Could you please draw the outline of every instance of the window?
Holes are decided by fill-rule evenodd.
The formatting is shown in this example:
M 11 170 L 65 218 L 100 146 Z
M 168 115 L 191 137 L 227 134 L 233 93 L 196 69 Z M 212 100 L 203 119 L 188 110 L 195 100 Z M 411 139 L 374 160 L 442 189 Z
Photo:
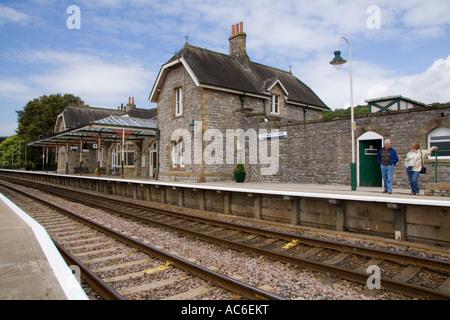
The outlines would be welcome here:
M 438 158 L 439 159 L 450 159 L 450 128 L 445 127 L 441 127 L 434 130 L 428 134 L 428 148 L 435 146 L 439 148 L 437 152 Z M 435 158 L 436 152 L 432 152 L 429 158 Z
M 124 166 L 127 167 L 134 167 L 135 165 L 135 145 L 133 144 L 126 144 L 124 148 Z M 113 160 L 112 162 L 113 166 L 121 166 L 122 160 L 122 151 L 120 147 L 119 145 L 119 147 L 113 149 Z
M 278 114 L 280 113 L 279 106 L 279 96 L 277 95 L 272 95 L 271 104 L 271 113 L 274 114 Z
M 175 91 L 175 115 L 176 117 L 184 115 L 183 114 L 183 93 L 182 88 L 177 88 Z
M 185 142 L 182 140 L 178 142 L 172 142 L 172 167 L 175 168 L 184 168 L 185 166 Z

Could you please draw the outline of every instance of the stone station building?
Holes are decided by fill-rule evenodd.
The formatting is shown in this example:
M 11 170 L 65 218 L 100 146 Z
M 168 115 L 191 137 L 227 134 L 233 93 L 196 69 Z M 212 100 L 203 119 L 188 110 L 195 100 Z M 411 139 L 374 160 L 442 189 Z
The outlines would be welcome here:
M 77 173 L 77 168 L 85 166 L 90 173 L 99 167 L 102 174 L 116 173 L 123 158 L 125 163 L 123 173 L 127 176 L 138 176 L 170 181 L 187 181 L 196 182 L 233 180 L 233 171 L 238 162 L 244 163 L 247 175 L 246 181 L 285 182 L 289 183 L 350 185 L 351 139 L 350 118 L 322 119 L 322 111 L 330 110 L 311 89 L 291 73 L 252 62 L 246 52 L 246 34 L 241 23 L 232 26 L 229 54 L 223 54 L 187 44 L 162 66 L 149 97 L 149 101 L 157 103 L 157 111 L 136 108 L 131 101 L 121 110 L 75 107 L 68 107 L 57 120 L 54 137 L 47 137 L 30 144 L 36 146 L 55 145 L 59 137 L 75 134 L 74 128 L 98 131 L 81 133 L 90 141 L 83 144 L 79 137 L 70 137 L 70 147 L 64 138 L 58 145 L 58 172 Z M 373 113 L 356 117 L 357 186 L 381 186 L 381 175 L 376 160 L 377 150 L 383 146 L 385 138 L 391 139 L 400 159 L 399 166 L 395 169 L 394 187 L 409 188 L 403 162 L 412 142 L 418 142 L 424 150 L 438 144 L 440 150 L 450 150 L 450 106 L 431 107 L 400 96 L 367 100 Z M 438 154 L 438 166 L 434 167 L 436 156 L 424 160 L 429 171 L 419 179 L 422 190 L 426 183 L 450 181 L 450 152 L 442 152 Z M 129 123 L 120 127 L 106 119 L 143 119 L 147 121 L 135 128 Z M 102 138 L 98 128 L 102 121 L 109 131 Z M 79 122 L 69 125 L 67 119 L 80 117 Z

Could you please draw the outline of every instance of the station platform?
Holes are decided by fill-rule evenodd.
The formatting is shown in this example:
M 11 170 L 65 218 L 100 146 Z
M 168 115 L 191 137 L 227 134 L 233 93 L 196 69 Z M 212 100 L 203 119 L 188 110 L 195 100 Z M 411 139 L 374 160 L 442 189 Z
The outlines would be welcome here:
M 351 190 L 351 186 L 341 185 L 307 184 L 268 182 L 251 182 L 237 183 L 233 181 L 199 182 L 168 181 L 162 180 L 156 180 L 146 177 L 138 177 L 126 176 L 122 178 L 119 176 L 87 174 L 79 175 L 67 175 L 79 178 L 113 181 L 127 183 L 137 183 L 151 185 L 157 185 L 171 187 L 177 187 L 194 188 L 206 190 L 216 190 L 226 192 L 236 192 L 268 194 L 282 196 L 289 196 L 313 198 L 324 198 L 342 200 L 374 202 L 406 204 L 439 206 L 450 207 L 450 197 L 424 196 L 424 190 L 420 190 L 420 194 L 415 195 L 411 195 L 411 190 L 402 188 L 393 188 L 392 194 L 382 194 L 383 187 L 359 187 L 354 191 Z M 58 175 L 56 174 L 42 172 L 42 174 Z
M 418 195 L 411 195 L 411 189 L 399 188 L 394 187 L 392 194 L 382 194 L 383 187 L 362 187 L 358 186 L 353 192 L 350 185 L 336 185 L 314 184 L 267 182 L 251 182 L 237 183 L 233 181 L 197 182 L 175 181 L 157 180 L 147 177 L 140 177 L 126 176 L 122 178 L 120 175 L 107 175 L 85 174 L 81 175 L 77 174 L 58 174 L 53 172 L 35 171 L 31 173 L 35 175 L 62 177 L 72 177 L 82 179 L 119 182 L 126 183 L 146 185 L 154 185 L 170 187 L 191 188 L 207 190 L 214 190 L 226 192 L 233 192 L 254 193 L 312 198 L 324 198 L 342 200 L 373 202 L 437 206 L 450 207 L 450 197 L 425 196 L 422 189 Z M 24 173 L 26 171 L 5 170 L 12 172 Z
M 48 235 L 44 228 L 3 195 L 0 192 L 0 300 L 88 300 L 87 296 Z
M 260 222 L 275 222 L 287 225 L 317 228 L 326 230 L 368 235 L 398 240 L 450 248 L 450 197 L 440 196 L 426 196 L 423 189 L 419 195 L 410 195 L 410 189 L 394 187 L 392 194 L 382 193 L 382 187 L 358 187 L 353 192 L 350 185 L 307 184 L 247 181 L 240 183 L 232 181 L 198 182 L 157 180 L 147 177 L 120 176 L 85 174 L 59 174 L 52 172 L 0 170 L 0 175 L 66 186 L 70 188 L 97 192 L 178 207 L 181 210 L 198 210 L 216 215 L 224 215 L 238 218 L 242 217 Z

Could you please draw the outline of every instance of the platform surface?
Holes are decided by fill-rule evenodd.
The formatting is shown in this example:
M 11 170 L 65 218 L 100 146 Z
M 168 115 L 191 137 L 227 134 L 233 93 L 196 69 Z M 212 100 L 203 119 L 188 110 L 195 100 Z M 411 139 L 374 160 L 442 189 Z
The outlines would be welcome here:
M 46 173 L 48 175 L 77 177 L 83 179 L 88 179 L 112 181 L 127 183 L 132 183 L 158 185 L 172 187 L 191 188 L 209 190 L 255 193 L 299 197 L 324 198 L 340 200 L 361 201 L 404 204 L 417 205 L 450 207 L 450 197 L 425 196 L 422 189 L 418 195 L 411 195 L 411 190 L 402 188 L 393 188 L 392 194 L 382 194 L 383 187 L 357 187 L 355 191 L 351 191 L 351 186 L 341 185 L 306 184 L 267 182 L 251 182 L 237 183 L 233 181 L 199 182 L 168 181 L 162 180 L 157 180 L 146 177 L 138 177 L 126 176 L 122 178 L 118 176 L 103 175 L 99 176 L 91 174 L 81 175 L 62 175 Z
M 112 181 L 123 183 L 131 183 L 145 185 L 156 185 L 170 187 L 190 188 L 208 190 L 213 190 L 227 192 L 239 192 L 285 196 L 313 198 L 322 198 L 339 200 L 360 201 L 417 205 L 446 207 L 450 207 L 450 197 L 428 196 L 424 196 L 424 190 L 420 190 L 420 194 L 416 195 L 411 195 L 411 189 L 399 188 L 394 187 L 392 194 L 382 194 L 383 187 L 362 187 L 358 186 L 353 192 L 350 185 L 301 184 L 297 183 L 261 182 L 251 182 L 237 183 L 233 181 L 198 182 L 176 181 L 157 180 L 147 177 L 122 176 L 86 174 L 58 174 L 53 172 L 35 171 L 31 172 L 21 171 L 16 171 L 20 173 L 30 173 L 38 175 L 43 175 L 59 177 L 66 177 L 95 180 Z M 15 170 L 5 170 L 14 172 Z
M 0 193 L 0 300 L 84 300 L 88 299 L 72 272 L 63 259 L 43 227 L 35 221 Z

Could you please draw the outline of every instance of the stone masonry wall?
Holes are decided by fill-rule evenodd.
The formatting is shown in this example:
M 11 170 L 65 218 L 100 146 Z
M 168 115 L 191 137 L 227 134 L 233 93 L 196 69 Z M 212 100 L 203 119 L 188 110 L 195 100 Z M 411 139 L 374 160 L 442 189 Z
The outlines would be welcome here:
M 332 184 L 341 185 L 350 185 L 351 137 L 349 126 L 350 118 L 341 118 L 339 119 L 311 121 L 289 125 L 281 125 L 278 130 L 287 132 L 287 139 L 280 139 L 280 164 L 278 174 L 270 176 L 258 176 L 258 170 L 250 170 L 249 181 L 268 181 L 294 183 Z M 394 187 L 409 188 L 409 183 L 405 171 L 404 160 L 412 142 L 418 142 L 423 149 L 427 148 L 427 134 L 438 127 L 450 127 L 449 107 L 431 108 L 424 109 L 414 109 L 384 113 L 379 113 L 361 116 L 355 118 L 356 125 L 355 140 L 365 133 L 371 131 L 392 140 L 393 148 L 397 151 L 400 161 L 394 172 Z M 426 184 L 434 181 L 435 175 L 433 164 L 434 160 L 424 159 L 425 165 L 428 169 L 427 174 L 420 176 L 419 181 L 420 187 L 423 191 Z M 450 167 L 438 167 L 439 182 L 450 182 Z M 450 160 L 440 160 L 440 163 L 450 163 Z
M 327 120 L 319 119 L 320 114 L 309 108 L 307 112 L 307 122 L 290 123 L 278 117 L 272 117 L 270 121 L 265 121 L 264 100 L 246 95 L 243 105 L 239 94 L 197 87 L 185 69 L 180 65 L 169 72 L 159 94 L 158 109 L 158 126 L 160 130 L 160 168 L 159 179 L 164 180 L 193 181 L 209 181 L 232 180 L 235 163 L 240 160 L 233 154 L 234 163 L 226 163 L 226 129 L 236 130 L 241 129 L 245 132 L 250 129 L 259 134 L 261 129 L 277 129 L 287 133 L 287 139 L 279 139 L 279 167 L 275 174 L 263 175 L 261 170 L 270 166 L 261 163 L 261 158 L 258 153 L 258 164 L 249 164 L 249 147 L 252 142 L 246 139 L 245 148 L 245 166 L 247 173 L 247 181 L 257 181 L 346 185 L 350 185 L 351 139 L 349 117 Z M 400 161 L 394 172 L 394 187 L 410 188 L 403 163 L 412 142 L 419 142 L 423 149 L 427 147 L 427 134 L 439 127 L 450 127 L 449 114 L 450 107 L 428 107 L 381 113 L 375 113 L 355 118 L 356 126 L 355 141 L 366 132 L 374 132 L 385 139 L 390 138 L 399 156 Z M 191 132 L 189 124 L 193 120 L 201 122 L 203 136 L 186 143 L 186 152 L 190 153 L 191 164 L 186 164 L 185 168 L 171 168 L 171 135 L 177 129 L 184 129 Z M 302 107 L 287 104 L 283 102 L 281 116 L 293 116 L 300 121 L 304 120 Z M 184 111 L 182 116 L 175 117 L 174 112 L 175 88 L 183 88 Z M 425 159 L 428 170 L 426 175 L 421 175 L 419 180 L 422 191 L 426 183 L 434 182 L 435 173 L 432 160 Z M 450 182 L 449 167 L 441 166 L 438 170 L 439 182 Z M 203 160 L 201 164 L 194 163 L 194 143 L 201 146 Z M 266 100 L 266 111 L 270 112 L 270 101 Z M 219 145 L 224 154 L 217 153 Z M 441 160 L 440 163 L 450 163 L 450 160 Z M 271 145 L 269 141 L 268 148 L 270 155 Z M 209 161 L 205 161 L 205 156 L 209 156 Z M 215 133 L 208 129 L 216 129 Z M 258 148 L 262 144 L 258 141 Z
M 232 92 L 220 91 L 197 87 L 183 66 L 177 66 L 168 73 L 159 95 L 158 108 L 158 127 L 160 131 L 160 151 L 159 158 L 160 164 L 159 179 L 164 180 L 191 181 L 206 181 L 229 180 L 233 178 L 233 171 L 236 163 L 240 160 L 234 155 L 234 162 L 228 164 L 226 158 L 227 130 L 236 130 L 241 129 L 246 131 L 250 128 L 255 131 L 258 127 L 258 122 L 264 118 L 264 100 L 247 95 L 243 103 L 240 95 Z M 183 168 L 172 168 L 171 161 L 171 134 L 178 129 L 185 129 L 192 135 L 190 124 L 193 120 L 200 123 L 203 135 L 200 139 L 196 137 L 186 142 L 186 152 L 190 152 L 190 162 Z M 299 121 L 303 120 L 303 108 L 284 103 L 284 98 L 281 116 L 295 117 Z M 183 115 L 178 117 L 174 116 L 175 94 L 175 88 L 183 88 Z M 202 146 L 203 164 L 194 163 L 195 157 L 194 150 L 195 144 Z M 308 118 L 320 118 L 322 114 L 311 109 L 307 113 Z M 266 100 L 265 106 L 268 114 L 270 110 L 270 100 Z M 216 153 L 217 146 L 222 146 L 223 155 Z M 248 169 L 254 171 L 255 179 L 258 170 L 249 167 Z M 209 161 L 204 160 L 208 155 Z M 245 148 L 248 149 L 248 141 Z

